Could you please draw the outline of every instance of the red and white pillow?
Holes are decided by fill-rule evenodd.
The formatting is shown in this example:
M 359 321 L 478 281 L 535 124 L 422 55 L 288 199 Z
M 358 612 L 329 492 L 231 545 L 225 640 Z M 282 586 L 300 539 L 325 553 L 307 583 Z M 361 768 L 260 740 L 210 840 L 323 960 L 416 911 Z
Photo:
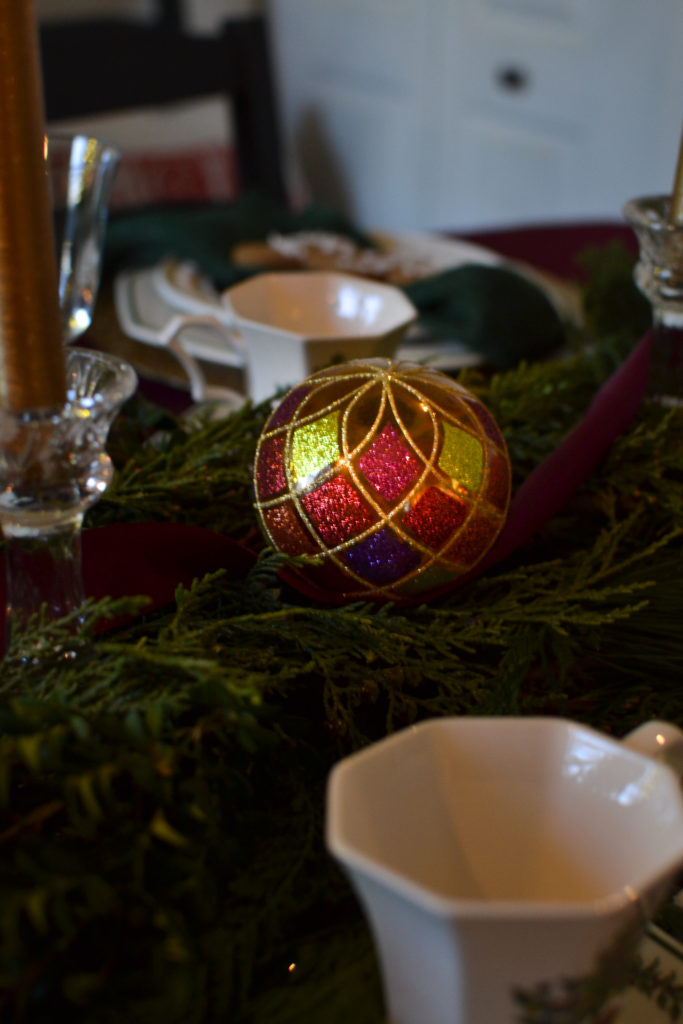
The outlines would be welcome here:
M 230 114 L 225 97 L 216 96 L 166 106 L 129 111 L 49 125 L 48 130 L 85 133 L 118 144 L 122 152 L 109 209 L 121 209 L 158 203 L 207 202 L 232 199 L 239 193 L 239 177 L 230 130 Z

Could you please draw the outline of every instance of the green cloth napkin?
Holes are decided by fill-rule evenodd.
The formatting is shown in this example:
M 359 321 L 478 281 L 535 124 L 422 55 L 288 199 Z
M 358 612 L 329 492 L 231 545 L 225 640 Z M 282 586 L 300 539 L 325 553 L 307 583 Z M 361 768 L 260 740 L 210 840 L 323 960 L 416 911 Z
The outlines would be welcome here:
M 360 245 L 373 245 L 370 239 L 337 210 L 317 204 L 295 213 L 257 196 L 244 196 L 233 202 L 200 206 L 152 207 L 112 217 L 107 230 L 104 264 L 104 276 L 135 266 L 149 266 L 168 256 L 195 262 L 220 290 L 256 272 L 230 262 L 231 249 L 239 242 L 265 239 L 270 232 L 289 233 L 310 230 L 328 231 L 347 236 Z M 564 341 L 564 327 L 553 305 L 537 285 L 506 268 L 468 264 L 410 284 L 403 289 L 419 311 L 419 323 L 431 337 L 449 337 L 463 342 L 495 369 L 508 369 L 522 360 L 541 359 L 556 350 Z
M 482 356 L 487 364 L 498 369 L 510 369 L 523 360 L 536 360 L 548 357 L 565 342 L 565 328 L 555 307 L 540 288 L 520 274 L 503 267 L 473 264 L 465 264 L 407 285 L 404 290 L 420 313 L 420 325 L 433 337 L 449 337 L 457 339 Z
M 231 250 L 238 242 L 265 240 L 270 232 L 289 233 L 311 230 L 324 230 L 349 237 L 361 245 L 373 244 L 345 216 L 323 205 L 313 205 L 295 213 L 260 196 L 247 195 L 233 202 L 206 205 L 149 207 L 112 217 L 107 228 L 103 271 L 106 276 L 135 266 L 149 266 L 169 256 L 196 263 L 220 290 L 253 273 L 252 269 L 237 266 L 230 261 Z

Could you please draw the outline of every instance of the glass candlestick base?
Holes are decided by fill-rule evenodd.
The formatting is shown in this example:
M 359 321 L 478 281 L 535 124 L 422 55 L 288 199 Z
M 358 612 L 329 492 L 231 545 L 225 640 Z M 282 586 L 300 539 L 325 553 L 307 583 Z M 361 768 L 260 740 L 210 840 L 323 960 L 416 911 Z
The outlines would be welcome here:
M 62 618 L 77 611 L 84 599 L 81 563 L 81 527 L 86 509 L 100 498 L 111 480 L 113 468 L 105 447 L 110 426 L 121 405 L 134 392 L 138 378 L 130 365 L 109 355 L 74 349 L 67 353 L 67 394 L 62 409 L 14 414 L 0 410 L 0 522 L 5 540 L 7 585 L 5 638 L 6 647 L 38 612 L 50 619 Z
M 669 222 L 670 196 L 653 196 L 632 199 L 623 208 L 624 216 L 636 234 L 639 246 L 639 259 L 634 270 L 634 279 L 638 287 L 651 303 L 653 314 L 653 330 L 651 363 L 646 393 L 648 398 L 657 400 L 666 405 L 683 405 L 683 226 Z

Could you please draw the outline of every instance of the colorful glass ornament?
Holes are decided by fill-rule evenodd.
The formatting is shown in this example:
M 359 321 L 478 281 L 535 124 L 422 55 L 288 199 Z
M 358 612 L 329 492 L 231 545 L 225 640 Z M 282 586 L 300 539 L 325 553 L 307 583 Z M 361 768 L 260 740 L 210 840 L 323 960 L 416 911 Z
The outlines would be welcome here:
M 265 535 L 273 547 L 291 556 L 307 555 L 303 577 L 335 599 L 421 599 L 471 570 L 490 548 L 505 522 L 510 496 L 511 470 L 505 441 L 491 414 L 471 392 L 443 373 L 412 363 L 374 359 L 353 361 L 318 371 L 289 392 L 270 416 L 257 445 L 254 479 L 257 512 Z

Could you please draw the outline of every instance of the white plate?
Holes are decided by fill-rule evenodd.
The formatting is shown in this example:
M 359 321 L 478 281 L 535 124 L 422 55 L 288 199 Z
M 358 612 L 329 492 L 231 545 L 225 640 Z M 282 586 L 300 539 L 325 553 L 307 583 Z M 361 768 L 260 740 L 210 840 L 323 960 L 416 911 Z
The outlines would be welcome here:
M 159 348 L 164 348 L 174 354 L 184 372 L 194 402 L 216 401 L 241 404 L 245 397 L 230 389 L 213 387 L 207 383 L 205 373 L 198 360 L 209 364 L 239 368 L 243 367 L 243 355 L 235 347 L 226 331 L 224 322 L 225 314 L 218 297 L 210 284 L 192 264 L 166 260 L 152 267 L 121 272 L 114 280 L 114 303 L 120 326 L 124 333 L 135 340 Z
M 194 264 L 167 258 L 153 267 L 124 271 L 117 276 L 114 286 L 115 306 L 122 330 L 131 338 L 152 345 L 169 348 L 175 353 L 191 380 L 195 400 L 201 400 L 207 390 L 197 360 L 218 366 L 241 368 L 244 364 L 242 354 L 232 341 L 227 330 L 226 312 L 219 293 Z M 491 266 L 507 265 L 516 269 L 542 287 L 563 316 L 576 319 L 579 315 L 577 295 L 572 287 L 525 266 L 508 263 L 495 252 L 470 242 L 426 234 L 385 234 L 375 236 L 383 249 L 420 268 L 424 276 L 469 263 Z M 425 336 L 418 325 L 410 330 L 396 354 L 397 358 L 426 363 L 446 372 L 481 363 L 481 357 L 457 339 L 434 340 Z
M 378 244 L 387 252 L 398 256 L 408 264 L 414 264 L 420 267 L 424 276 L 442 271 L 467 263 L 474 263 L 491 266 L 498 266 L 505 263 L 505 259 L 493 251 L 469 241 L 426 233 L 390 233 L 382 232 L 372 235 Z

